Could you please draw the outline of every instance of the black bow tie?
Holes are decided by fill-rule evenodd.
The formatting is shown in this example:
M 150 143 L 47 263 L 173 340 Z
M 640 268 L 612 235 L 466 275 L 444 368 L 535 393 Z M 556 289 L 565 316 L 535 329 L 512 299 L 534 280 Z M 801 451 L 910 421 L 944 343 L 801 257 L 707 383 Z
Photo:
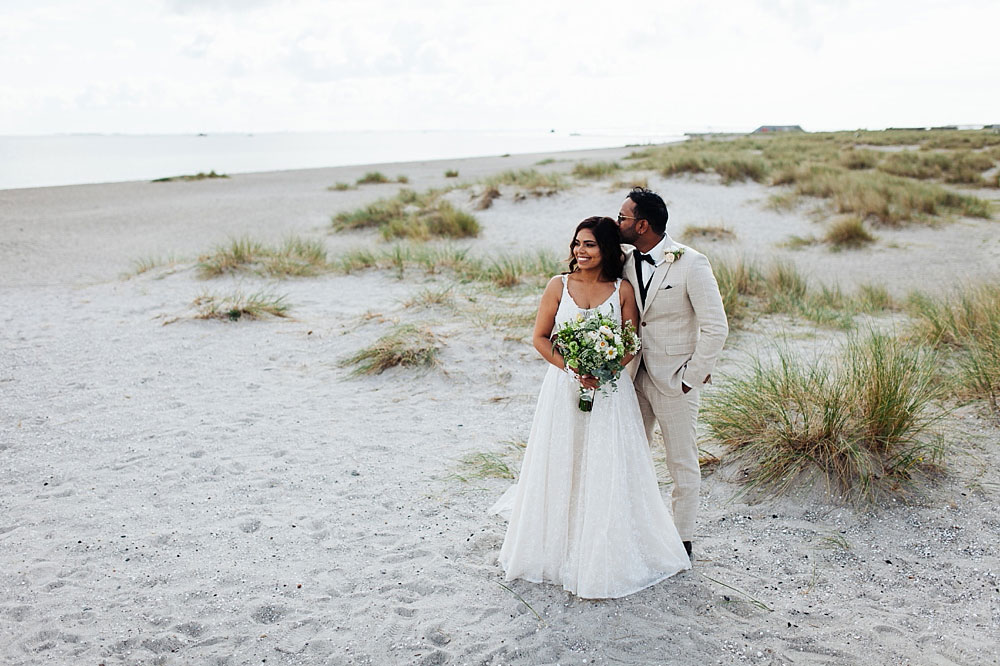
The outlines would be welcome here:
M 641 253 L 637 248 L 634 252 L 637 261 L 644 261 L 650 264 L 655 266 L 655 261 L 650 254 L 645 254 Z

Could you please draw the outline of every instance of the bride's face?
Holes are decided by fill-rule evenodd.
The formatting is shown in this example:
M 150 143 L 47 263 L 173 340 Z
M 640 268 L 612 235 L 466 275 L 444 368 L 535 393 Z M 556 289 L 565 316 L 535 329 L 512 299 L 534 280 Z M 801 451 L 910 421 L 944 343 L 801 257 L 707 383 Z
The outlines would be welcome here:
M 590 229 L 581 229 L 577 234 L 572 244 L 571 249 L 580 269 L 591 269 L 599 267 L 601 263 L 601 253 L 596 238 Z

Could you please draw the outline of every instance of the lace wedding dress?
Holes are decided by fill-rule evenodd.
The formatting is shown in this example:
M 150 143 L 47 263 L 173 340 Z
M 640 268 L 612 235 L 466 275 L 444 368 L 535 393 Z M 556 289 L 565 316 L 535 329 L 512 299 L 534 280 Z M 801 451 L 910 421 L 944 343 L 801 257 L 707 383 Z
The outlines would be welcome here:
M 509 520 L 499 559 L 508 580 L 520 578 L 533 582 L 556 584 L 582 598 L 616 598 L 636 592 L 691 566 L 666 504 L 661 497 L 633 385 L 627 372 L 619 378 L 617 392 L 597 392 L 591 413 L 578 410 L 579 382 L 551 365 L 542 384 L 518 482 L 489 510 Z M 571 298 L 563 275 L 563 290 L 555 321 L 556 328 L 580 314 L 587 316 L 599 310 L 621 323 L 619 280 L 607 301 L 592 309 L 579 308 Z

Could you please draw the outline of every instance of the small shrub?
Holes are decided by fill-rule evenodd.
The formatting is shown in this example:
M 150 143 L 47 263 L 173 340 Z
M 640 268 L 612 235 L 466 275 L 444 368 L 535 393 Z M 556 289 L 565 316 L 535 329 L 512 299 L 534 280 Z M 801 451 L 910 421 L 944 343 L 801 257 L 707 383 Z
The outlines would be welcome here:
M 338 231 L 369 228 L 378 228 L 384 239 L 401 238 L 419 240 L 426 240 L 432 237 L 464 238 L 477 236 L 481 228 L 475 217 L 454 207 L 450 202 L 442 198 L 443 191 L 433 190 L 420 194 L 408 189 L 401 189 L 394 197 L 378 200 L 358 210 L 339 213 L 332 218 L 332 227 Z
M 509 185 L 517 187 L 535 196 L 546 196 L 569 187 L 564 178 L 558 173 L 545 173 L 532 169 L 520 169 L 518 170 L 508 170 L 487 178 L 482 183 L 487 186 L 494 186 Z
M 357 185 L 368 184 L 377 184 L 388 183 L 389 179 L 382 173 L 378 171 L 367 172 L 367 173 L 356 181 Z
M 409 177 L 405 175 L 398 175 L 396 178 L 396 182 L 400 184 L 408 184 L 409 182 Z
M 338 182 L 333 185 L 329 186 L 327 189 L 331 191 L 345 191 L 355 189 L 355 186 L 348 183 Z
M 231 273 L 253 273 L 275 277 L 292 277 L 316 275 L 328 270 L 325 245 L 318 239 L 309 240 L 296 237 L 289 238 L 281 246 L 272 247 L 246 237 L 231 239 L 228 244 L 219 245 L 209 254 L 199 257 L 198 273 L 201 278 L 212 278 Z
M 456 178 L 460 175 L 459 174 L 458 170 L 449 169 L 444 172 L 445 177 L 448 178 Z
M 356 366 L 352 373 L 356 375 L 366 375 L 379 374 L 392 367 L 398 366 L 409 367 L 429 367 L 436 364 L 439 348 L 436 337 L 429 330 L 410 325 L 400 325 L 377 340 L 370 346 L 363 349 L 340 362 L 341 367 Z

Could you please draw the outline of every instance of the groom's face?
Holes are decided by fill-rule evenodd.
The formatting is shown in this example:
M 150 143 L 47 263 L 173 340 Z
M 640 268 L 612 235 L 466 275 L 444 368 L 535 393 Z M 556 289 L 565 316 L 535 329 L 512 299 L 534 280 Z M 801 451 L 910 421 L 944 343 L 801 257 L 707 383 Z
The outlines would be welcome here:
M 635 219 L 635 209 L 636 203 L 627 197 L 620 209 L 617 221 L 621 238 L 623 242 L 633 244 L 639 238 L 640 233 L 637 227 L 638 220 Z

